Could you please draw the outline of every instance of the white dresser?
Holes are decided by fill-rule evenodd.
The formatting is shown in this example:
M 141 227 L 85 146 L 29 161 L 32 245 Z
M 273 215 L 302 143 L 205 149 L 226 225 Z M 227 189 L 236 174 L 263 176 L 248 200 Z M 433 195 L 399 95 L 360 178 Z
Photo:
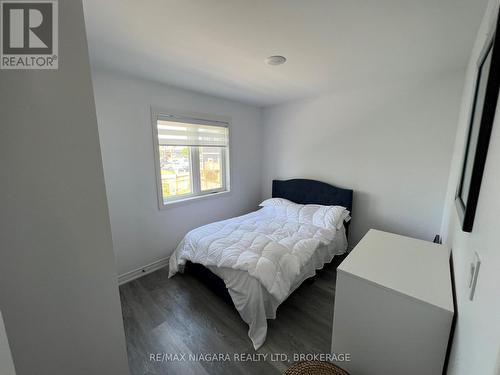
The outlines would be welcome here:
M 350 361 L 339 364 L 354 375 L 439 375 L 442 371 L 454 312 L 449 263 L 449 250 L 445 246 L 371 229 L 338 268 L 335 299 L 332 345 L 332 353 L 350 353 Z

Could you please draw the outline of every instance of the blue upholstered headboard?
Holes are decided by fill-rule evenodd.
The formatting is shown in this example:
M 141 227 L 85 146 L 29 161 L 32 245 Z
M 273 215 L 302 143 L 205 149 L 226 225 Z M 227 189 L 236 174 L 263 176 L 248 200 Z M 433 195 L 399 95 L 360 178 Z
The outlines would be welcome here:
M 306 179 L 292 179 L 290 180 L 273 180 L 272 189 L 272 197 L 280 198 L 284 198 L 300 204 L 340 205 L 352 212 L 353 190 L 341 188 L 319 181 Z

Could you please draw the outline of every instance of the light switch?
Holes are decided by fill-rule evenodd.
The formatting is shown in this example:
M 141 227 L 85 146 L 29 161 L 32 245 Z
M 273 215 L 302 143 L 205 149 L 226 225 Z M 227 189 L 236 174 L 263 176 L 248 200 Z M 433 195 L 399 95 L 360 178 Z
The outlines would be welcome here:
M 480 261 L 479 254 L 475 251 L 474 254 L 472 262 L 470 263 L 469 278 L 468 286 L 469 290 L 469 298 L 472 302 L 474 295 L 476 286 L 481 262 Z

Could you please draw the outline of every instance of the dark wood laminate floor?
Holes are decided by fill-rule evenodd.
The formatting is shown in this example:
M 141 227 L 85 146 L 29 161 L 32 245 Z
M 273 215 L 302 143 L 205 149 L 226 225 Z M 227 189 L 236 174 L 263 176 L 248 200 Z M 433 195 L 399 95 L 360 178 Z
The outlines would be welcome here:
M 200 280 L 189 274 L 179 274 L 171 279 L 167 279 L 167 270 L 163 269 L 121 286 L 120 291 L 131 375 L 169 374 L 279 374 L 292 364 L 294 353 L 329 353 L 330 347 L 336 272 L 336 268 L 343 258 L 338 257 L 319 272 L 312 283 L 307 281 L 279 307 L 276 320 L 268 320 L 268 331 L 266 343 L 256 352 L 247 335 L 248 327 L 241 319 L 234 306 L 217 295 Z M 189 354 L 201 354 L 228 353 L 231 360 L 224 358 L 219 361 L 189 361 Z M 261 360 L 234 361 L 234 353 L 267 354 L 267 358 L 253 357 Z M 151 360 L 150 356 L 159 353 L 174 356 L 165 362 L 160 356 L 160 361 Z M 275 360 L 270 354 L 286 354 L 291 362 Z

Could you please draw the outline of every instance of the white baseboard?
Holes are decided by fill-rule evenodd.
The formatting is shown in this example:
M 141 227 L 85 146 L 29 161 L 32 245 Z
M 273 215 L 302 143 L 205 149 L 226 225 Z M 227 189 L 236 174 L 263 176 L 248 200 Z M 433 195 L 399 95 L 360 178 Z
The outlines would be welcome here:
M 118 276 L 118 284 L 121 285 L 131 281 L 145 275 L 167 266 L 169 262 L 170 257 L 166 257 L 131 271 L 125 273 Z

